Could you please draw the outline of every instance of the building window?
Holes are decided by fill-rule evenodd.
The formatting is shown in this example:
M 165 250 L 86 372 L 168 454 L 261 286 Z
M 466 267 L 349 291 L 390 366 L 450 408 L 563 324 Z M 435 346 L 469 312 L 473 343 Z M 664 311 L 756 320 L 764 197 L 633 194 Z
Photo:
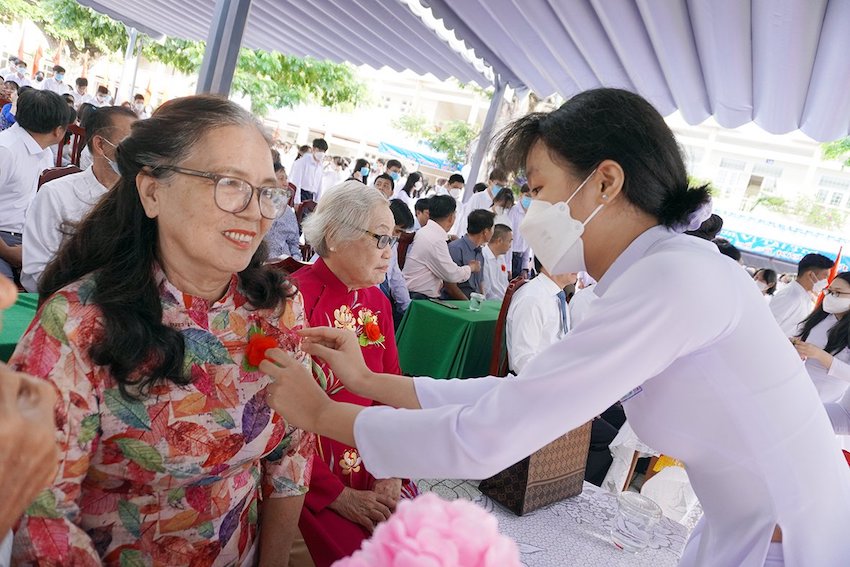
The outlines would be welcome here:
M 822 175 L 818 183 L 819 187 L 822 187 L 830 189 L 850 189 L 850 177 L 843 177 L 832 175 Z
M 834 192 L 830 200 L 830 205 L 833 206 L 839 206 L 843 198 L 843 194 L 839 192 Z
M 816 194 L 816 201 L 820 203 L 824 203 L 826 201 L 827 195 L 828 194 L 826 190 L 819 190 Z

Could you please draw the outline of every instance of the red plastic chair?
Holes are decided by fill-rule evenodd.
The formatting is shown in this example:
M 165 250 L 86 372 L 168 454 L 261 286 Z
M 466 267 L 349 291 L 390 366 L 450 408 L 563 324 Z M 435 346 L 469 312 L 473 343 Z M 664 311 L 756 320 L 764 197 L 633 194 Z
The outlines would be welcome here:
M 284 271 L 291 274 L 308 265 L 307 263 L 299 261 L 291 257 L 288 257 L 284 259 L 276 262 L 265 264 L 274 269 Z
M 491 357 L 490 367 L 489 371 L 491 376 L 507 376 L 510 368 L 509 363 L 509 354 L 506 343 L 506 320 L 508 311 L 513 297 L 516 291 L 528 281 L 522 276 L 518 276 L 509 283 L 506 291 L 499 314 L 496 325 Z
M 56 167 L 62 167 L 63 151 L 65 146 L 70 143 L 71 145 L 71 152 L 70 159 L 72 164 L 79 167 L 80 163 L 80 156 L 85 143 L 86 138 L 85 129 L 75 124 L 68 125 L 67 133 L 71 136 L 66 135 L 58 144 L 57 153 Z
M 67 165 L 69 166 L 51 168 L 44 170 L 39 178 L 38 185 L 38 189 L 47 182 L 72 174 L 81 172 L 82 170 L 75 165 Z
M 399 268 L 403 268 L 406 260 L 407 250 L 414 240 L 415 232 L 402 232 L 398 239 L 397 252 Z

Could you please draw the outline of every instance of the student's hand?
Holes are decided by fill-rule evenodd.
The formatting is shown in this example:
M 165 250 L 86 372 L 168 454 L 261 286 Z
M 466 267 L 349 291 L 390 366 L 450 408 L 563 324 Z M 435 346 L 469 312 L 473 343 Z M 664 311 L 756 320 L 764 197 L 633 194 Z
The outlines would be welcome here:
M 340 380 L 350 392 L 357 394 L 361 394 L 365 385 L 373 375 L 367 366 L 363 358 L 361 347 L 356 336 L 352 331 L 327 327 L 313 327 L 300 330 L 299 333 L 304 339 L 301 346 L 303 351 L 326 362 L 332 369 L 336 378 Z
M 266 400 L 269 406 L 291 424 L 306 431 L 316 431 L 318 419 L 324 407 L 332 402 L 318 384 L 309 370 L 283 350 L 277 348 L 267 350 L 265 354 L 267 358 L 262 361 L 258 368 L 273 379 L 266 389 Z
M 815 360 L 822 364 L 827 370 L 831 367 L 833 356 L 822 349 L 810 343 L 797 339 L 796 342 L 792 341 L 796 349 L 802 360 L 806 360 L 810 358 Z

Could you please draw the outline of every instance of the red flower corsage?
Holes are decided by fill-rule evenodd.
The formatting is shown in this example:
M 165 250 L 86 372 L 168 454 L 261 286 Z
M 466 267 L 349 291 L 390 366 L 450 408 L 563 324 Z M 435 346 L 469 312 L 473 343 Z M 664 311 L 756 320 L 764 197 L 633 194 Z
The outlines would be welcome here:
M 506 272 L 506 266 L 507 265 L 503 264 L 501 266 L 501 271 Z
M 278 343 L 276 339 L 265 335 L 261 330 L 250 335 L 245 352 L 245 356 L 246 366 L 252 370 L 256 370 L 260 363 L 266 358 L 265 354 L 268 349 L 277 347 Z

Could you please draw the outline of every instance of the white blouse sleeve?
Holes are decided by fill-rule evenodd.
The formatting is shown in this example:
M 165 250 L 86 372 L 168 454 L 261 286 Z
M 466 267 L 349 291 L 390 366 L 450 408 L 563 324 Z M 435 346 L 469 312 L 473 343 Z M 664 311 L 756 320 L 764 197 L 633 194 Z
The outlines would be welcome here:
M 404 410 L 373 406 L 362 411 L 355 421 L 355 438 L 365 464 L 376 477 L 451 478 L 487 478 L 592 418 L 640 384 L 664 370 L 678 358 L 702 348 L 736 326 L 739 296 L 729 285 L 693 285 L 680 261 L 676 271 L 669 268 L 680 259 L 658 254 L 633 265 L 599 300 L 593 315 L 561 340 L 530 361 L 517 378 L 500 380 L 475 400 L 475 385 L 461 386 L 451 381 L 418 379 L 415 388 L 424 406 L 432 409 Z M 638 294 L 633 290 L 646 288 L 646 282 L 656 282 L 650 293 Z M 441 401 L 449 405 L 434 406 Z
M 832 363 L 828 372 L 828 375 L 835 378 L 846 381 L 850 381 L 850 364 L 841 360 L 837 356 L 833 356 Z

